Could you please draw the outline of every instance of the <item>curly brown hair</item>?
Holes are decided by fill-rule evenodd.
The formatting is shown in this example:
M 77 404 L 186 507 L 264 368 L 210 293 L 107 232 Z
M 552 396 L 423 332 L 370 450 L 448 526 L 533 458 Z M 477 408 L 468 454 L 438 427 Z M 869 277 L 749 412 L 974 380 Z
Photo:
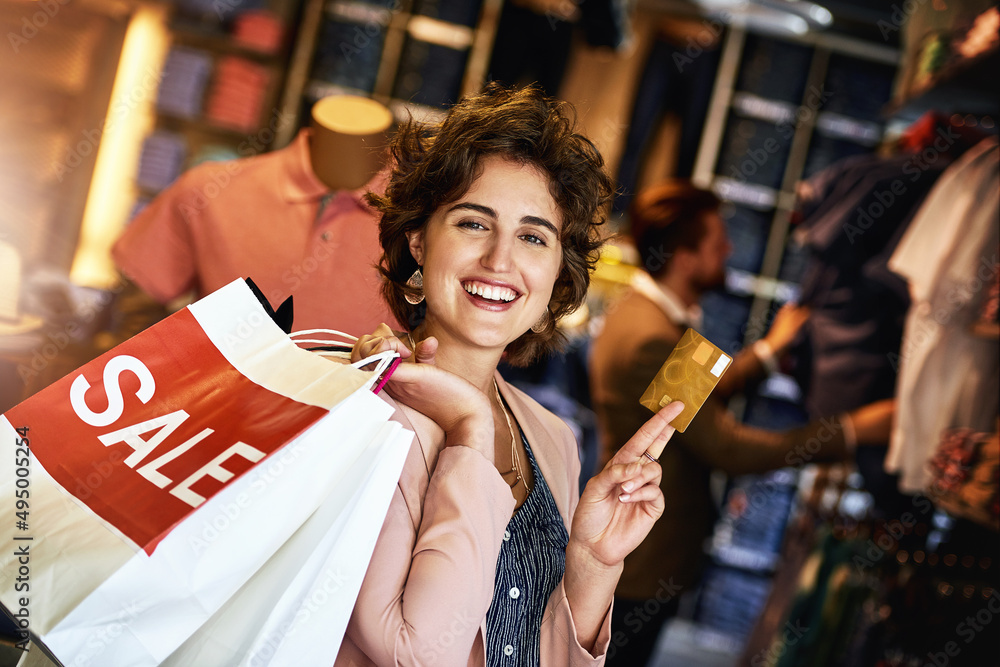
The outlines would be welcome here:
M 563 215 L 561 238 L 564 262 L 548 303 L 549 323 L 540 334 L 529 330 L 506 347 L 506 362 L 522 367 L 559 347 L 565 340 L 554 321 L 578 308 L 585 298 L 601 241 L 599 227 L 605 220 L 604 209 L 614 187 L 604 168 L 603 158 L 590 140 L 574 131 L 575 115 L 570 104 L 546 97 L 536 86 L 514 89 L 491 83 L 479 94 L 465 98 L 454 106 L 442 122 L 424 125 L 411 120 L 401 125 L 391 144 L 393 167 L 384 197 L 369 192 L 366 200 L 381 212 L 379 233 L 383 254 L 378 268 L 384 277 L 383 294 L 396 319 L 411 332 L 425 319 L 426 302 L 413 306 L 404 297 L 415 292 L 406 282 L 418 267 L 409 250 L 407 233 L 421 229 L 440 206 L 460 199 L 481 174 L 483 158 L 497 155 L 520 163 L 533 165 L 549 176 L 549 190 Z

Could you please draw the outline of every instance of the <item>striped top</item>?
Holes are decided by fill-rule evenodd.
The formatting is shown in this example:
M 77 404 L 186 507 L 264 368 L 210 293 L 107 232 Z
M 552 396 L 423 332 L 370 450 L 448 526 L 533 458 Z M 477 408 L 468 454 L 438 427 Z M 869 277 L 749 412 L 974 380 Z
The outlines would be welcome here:
M 494 594 L 486 619 L 486 649 L 487 665 L 494 667 L 528 666 L 537 667 L 540 661 L 540 628 L 549 597 L 562 578 L 565 570 L 565 553 L 569 536 L 551 492 L 537 464 L 522 430 L 521 435 L 534 476 L 534 486 L 524 503 L 514 514 L 505 531 L 497 565 Z

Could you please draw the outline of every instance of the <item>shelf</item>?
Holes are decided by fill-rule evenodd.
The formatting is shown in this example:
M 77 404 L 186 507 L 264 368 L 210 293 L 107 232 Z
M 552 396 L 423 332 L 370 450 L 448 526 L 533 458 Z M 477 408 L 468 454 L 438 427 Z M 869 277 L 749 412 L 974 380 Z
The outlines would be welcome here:
M 780 554 L 760 551 L 732 545 L 714 545 L 710 553 L 714 560 L 719 564 L 755 573 L 771 573 L 776 569 Z
M 875 122 L 856 119 L 832 112 L 822 112 L 817 116 L 816 131 L 821 134 L 828 137 L 850 141 L 868 147 L 874 147 L 881 141 L 883 134 L 883 126 Z
M 324 12 L 334 18 L 361 24 L 375 24 L 382 27 L 388 26 L 392 20 L 394 13 L 390 9 L 355 0 L 334 0 L 324 5 Z
M 731 655 L 738 655 L 742 648 L 744 643 L 742 639 L 738 637 L 734 637 L 730 635 L 708 627 L 695 625 L 692 631 L 694 643 L 700 648 Z
M 418 122 L 422 123 L 435 122 L 439 122 L 447 116 L 447 111 L 439 108 L 410 102 L 401 99 L 393 98 L 388 105 L 398 123 L 404 121 L 411 117 Z
M 736 113 L 743 117 L 766 121 L 778 124 L 794 122 L 797 109 L 796 105 L 788 102 L 769 99 L 745 92 L 738 92 L 733 95 L 731 106 Z
M 302 95 L 312 101 L 317 101 L 326 97 L 341 95 L 348 95 L 368 97 L 372 97 L 372 94 L 366 91 L 349 87 L 339 85 L 316 79 L 312 79 L 307 84 Z
M 738 296 L 760 297 L 782 303 L 790 301 L 796 301 L 800 293 L 800 287 L 793 283 L 759 275 L 739 269 L 726 268 L 725 284 L 727 291 Z
M 188 118 L 157 111 L 158 124 L 165 128 L 176 132 L 195 131 L 215 136 L 222 140 L 229 141 L 245 141 L 261 128 L 261 123 L 255 124 L 254 128 L 245 131 L 240 129 L 217 125 L 202 117 Z
M 239 42 L 231 35 L 227 33 L 200 31 L 193 27 L 182 25 L 171 28 L 174 45 L 203 49 L 218 54 L 238 56 L 267 65 L 281 65 L 285 55 L 283 47 L 274 52 L 265 52 Z
M 788 402 L 796 405 L 800 405 L 803 397 L 801 389 L 796 381 L 791 377 L 781 373 L 773 373 L 759 386 L 758 395 L 765 398 L 774 399 Z
M 768 211 L 776 206 L 778 199 L 778 192 L 772 188 L 766 186 L 743 182 L 723 176 L 715 176 L 711 187 L 720 198 L 734 203 L 743 205 L 763 211 Z
M 470 49 L 475 40 L 475 29 L 464 25 L 451 23 L 420 15 L 412 15 L 407 23 L 407 32 L 411 37 L 420 41 L 461 51 Z

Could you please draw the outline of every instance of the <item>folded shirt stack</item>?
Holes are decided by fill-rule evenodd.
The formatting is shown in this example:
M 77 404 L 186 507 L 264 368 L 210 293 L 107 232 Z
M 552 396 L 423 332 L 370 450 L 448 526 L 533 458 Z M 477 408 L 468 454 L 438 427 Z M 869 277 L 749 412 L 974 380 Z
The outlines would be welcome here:
M 186 118 L 194 118 L 200 115 L 205 88 L 212 71 L 212 58 L 207 52 L 183 46 L 175 46 L 170 50 L 164 66 L 158 93 L 157 106 L 159 111 Z
M 253 10 L 241 12 L 234 20 L 233 29 L 233 37 L 237 42 L 261 52 L 270 54 L 277 53 L 280 49 L 282 44 L 284 29 L 282 22 L 274 13 L 267 10 Z
M 226 56 L 217 61 L 216 74 L 206 109 L 206 117 L 213 123 L 243 131 L 251 131 L 258 125 L 269 77 L 266 69 L 245 59 L 232 56 Z
M 184 138 L 177 134 L 165 131 L 155 131 L 144 140 L 136 182 L 146 188 L 157 190 L 163 189 L 170 185 L 179 175 L 183 167 L 187 150 Z

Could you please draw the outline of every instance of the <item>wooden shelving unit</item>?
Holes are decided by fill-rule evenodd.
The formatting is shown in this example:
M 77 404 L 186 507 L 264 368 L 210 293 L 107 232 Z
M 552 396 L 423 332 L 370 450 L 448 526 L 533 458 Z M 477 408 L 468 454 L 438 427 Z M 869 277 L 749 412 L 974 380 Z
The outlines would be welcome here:
M 316 100 L 329 95 L 348 94 L 369 96 L 390 108 L 399 120 L 410 114 L 418 118 L 435 118 L 443 115 L 445 107 L 418 103 L 398 97 L 408 38 L 418 38 L 424 43 L 465 53 L 465 62 L 455 100 L 480 89 L 485 80 L 497 24 L 503 0 L 483 0 L 474 26 L 456 23 L 425 15 L 414 0 L 402 0 L 387 8 L 385 3 L 356 0 L 306 0 L 280 106 L 282 117 L 295 119 L 280 132 L 274 143 L 277 148 L 290 142 L 298 128 L 308 123 L 308 110 Z M 356 27 L 352 38 L 338 45 L 346 64 L 362 50 L 378 45 L 378 63 L 367 78 L 371 86 L 353 86 L 337 81 L 325 80 L 313 71 L 324 22 L 337 21 Z

